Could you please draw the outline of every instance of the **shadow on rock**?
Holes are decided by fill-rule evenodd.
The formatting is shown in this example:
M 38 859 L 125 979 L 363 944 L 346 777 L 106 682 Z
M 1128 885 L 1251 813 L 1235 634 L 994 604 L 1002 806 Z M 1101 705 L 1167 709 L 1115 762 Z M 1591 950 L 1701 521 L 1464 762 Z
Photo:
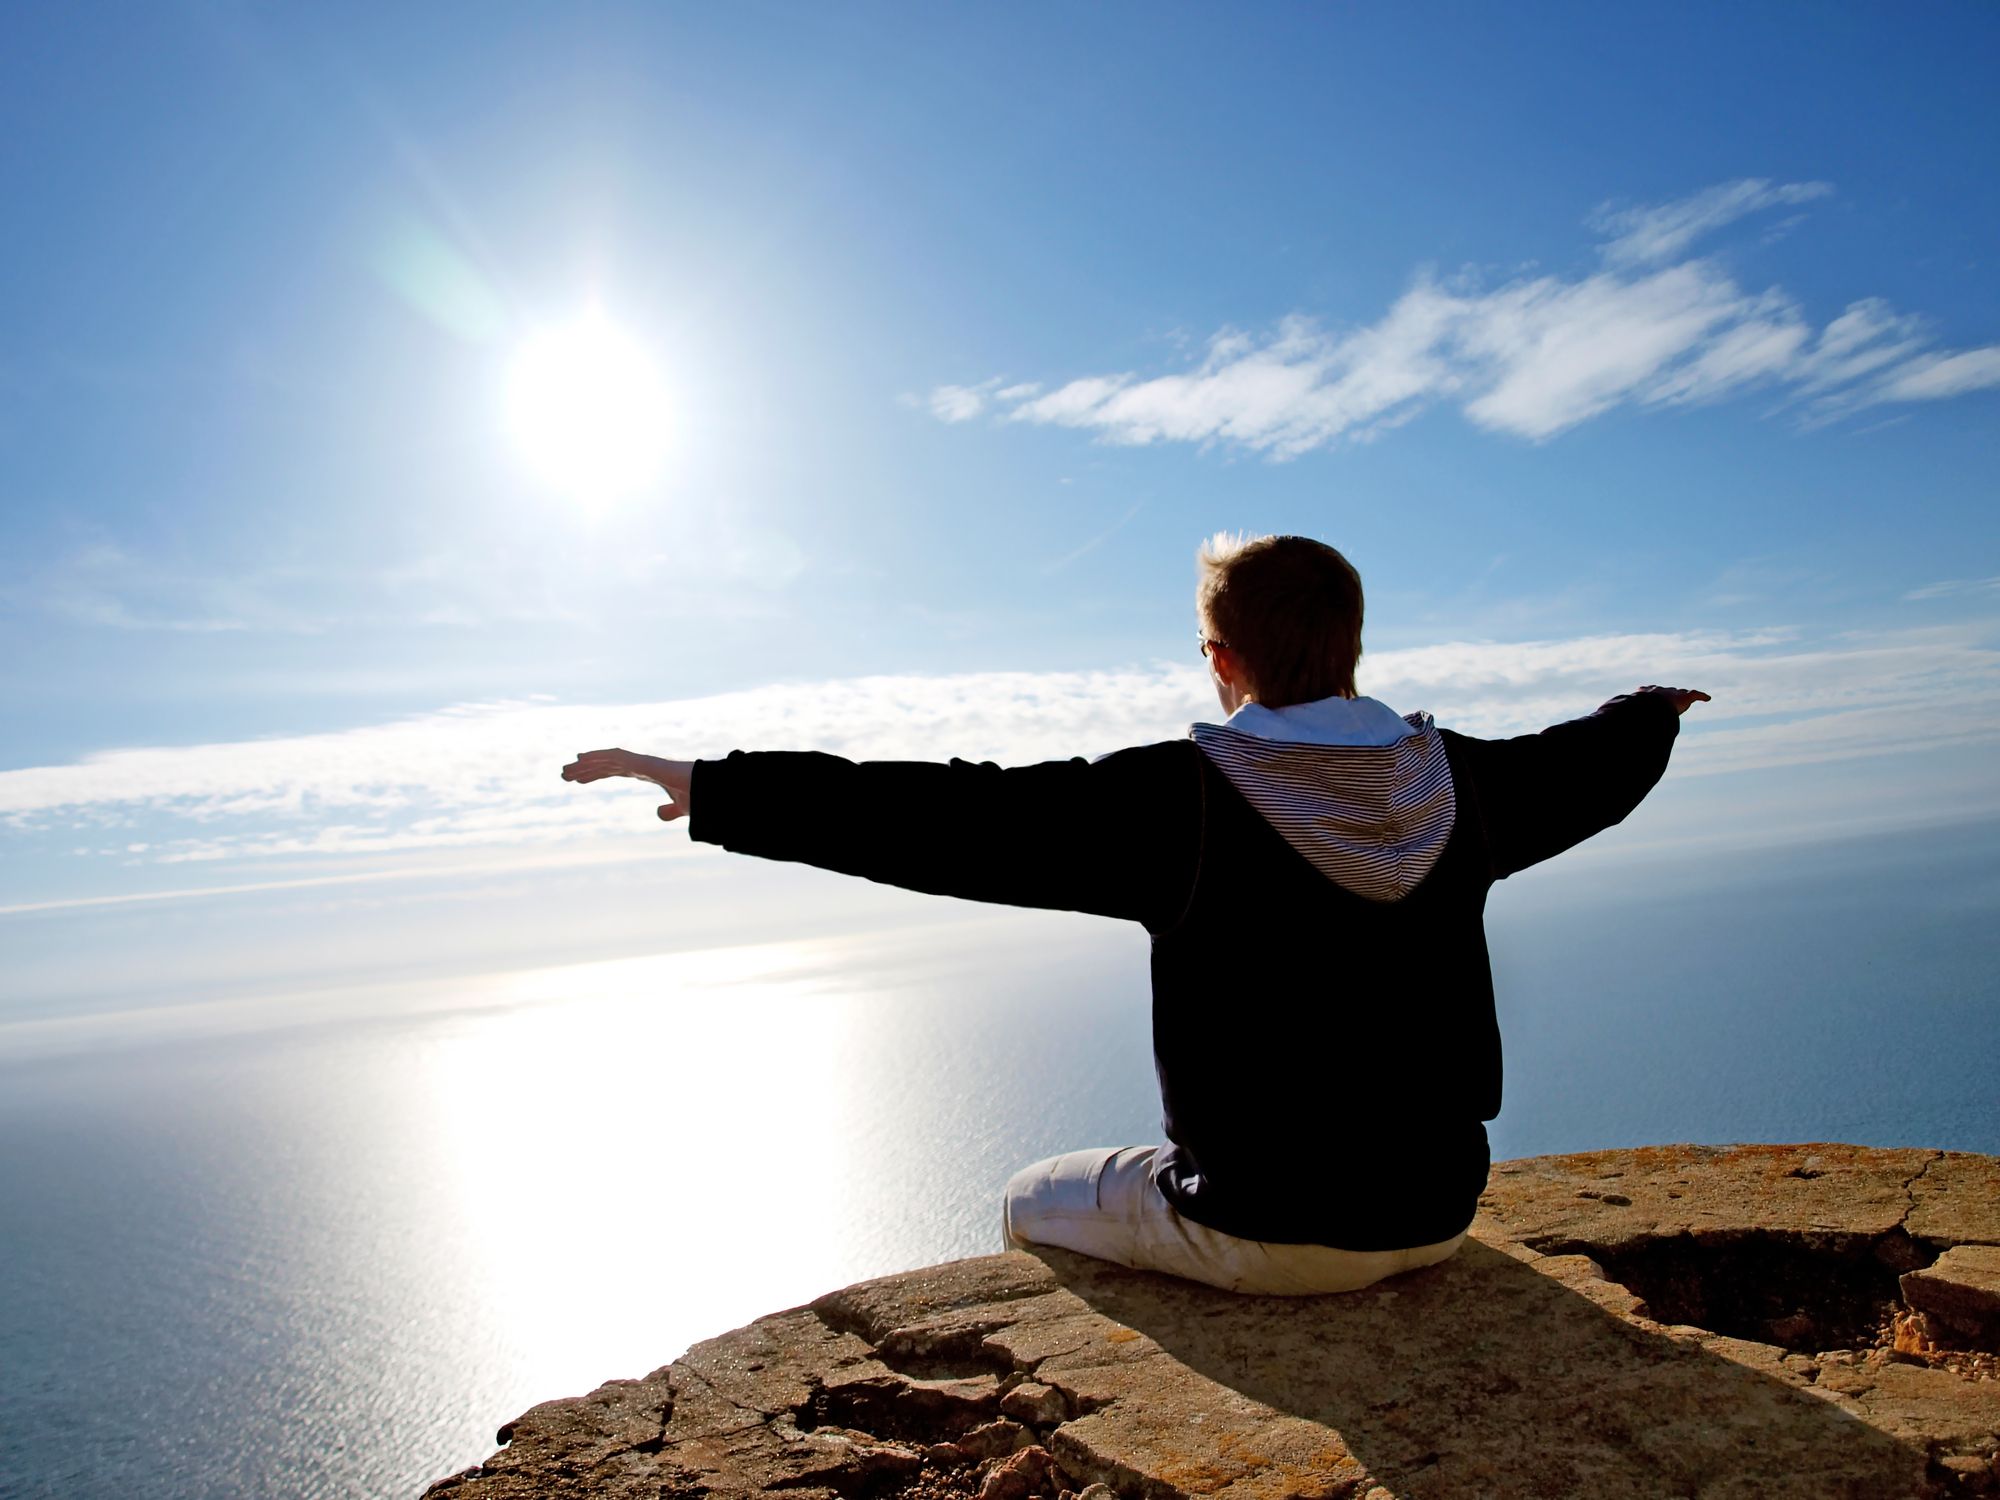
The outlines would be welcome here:
M 1592 1496 L 1788 1496 L 1866 1500 L 1953 1492 L 1922 1450 L 1873 1427 L 1812 1390 L 1812 1363 L 1775 1349 L 1712 1336 L 1674 1335 L 1618 1315 L 1623 1289 L 1597 1279 L 1582 1257 L 1518 1257 L 1471 1239 L 1450 1262 L 1354 1293 L 1303 1300 L 1237 1296 L 1161 1276 L 1138 1274 L 1054 1250 L 1036 1252 L 1064 1288 L 1105 1318 L 1144 1337 L 1121 1346 L 1096 1344 L 1047 1359 L 1036 1373 L 1090 1410 L 1056 1434 L 1056 1452 L 1070 1470 L 1109 1477 L 1122 1492 L 1362 1495 L 1374 1486 L 1421 1497 Z

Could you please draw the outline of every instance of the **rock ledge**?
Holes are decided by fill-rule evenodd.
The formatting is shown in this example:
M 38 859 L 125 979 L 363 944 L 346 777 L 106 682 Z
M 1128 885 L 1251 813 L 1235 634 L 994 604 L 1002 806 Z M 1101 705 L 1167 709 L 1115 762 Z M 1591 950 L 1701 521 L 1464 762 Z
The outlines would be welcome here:
M 1469 1243 L 1452 1261 L 1344 1297 L 1247 1299 L 1054 1251 L 987 1256 L 866 1282 L 707 1341 L 653 1374 L 536 1407 L 500 1430 L 498 1454 L 428 1490 L 433 1500 L 512 1500 L 548 1496 L 665 1500 L 785 1493 L 799 1500 L 907 1499 L 1228 1495 L 1232 1500 L 1676 1496 L 1912 1497 L 2000 1494 L 2000 1157 L 1820 1144 L 1611 1150 L 1497 1164 Z

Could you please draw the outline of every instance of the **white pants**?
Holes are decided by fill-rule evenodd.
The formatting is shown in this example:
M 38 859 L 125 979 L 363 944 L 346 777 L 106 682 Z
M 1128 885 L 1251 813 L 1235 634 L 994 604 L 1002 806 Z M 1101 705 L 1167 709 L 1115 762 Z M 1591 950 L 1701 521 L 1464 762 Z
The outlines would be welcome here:
M 1007 1183 L 1002 1231 L 1009 1249 L 1030 1243 L 1053 1246 L 1134 1268 L 1167 1273 L 1231 1291 L 1256 1294 L 1307 1295 L 1357 1290 L 1395 1274 L 1444 1261 L 1459 1248 L 1465 1233 L 1431 1245 L 1384 1251 L 1353 1251 L 1316 1245 L 1263 1242 L 1228 1235 L 1182 1217 L 1154 1184 L 1152 1167 L 1158 1147 L 1094 1148 L 1056 1156 L 1022 1169 Z

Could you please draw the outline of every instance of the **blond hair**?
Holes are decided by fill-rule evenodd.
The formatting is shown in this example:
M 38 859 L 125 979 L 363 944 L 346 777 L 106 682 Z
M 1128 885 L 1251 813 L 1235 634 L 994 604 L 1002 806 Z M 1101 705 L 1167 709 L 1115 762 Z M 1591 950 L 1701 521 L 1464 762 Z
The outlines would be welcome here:
M 1354 672 L 1362 651 L 1363 591 L 1358 573 L 1339 551 L 1314 539 L 1298 536 L 1251 536 L 1224 531 L 1207 538 L 1198 549 L 1197 615 L 1203 636 L 1225 643 L 1241 662 L 1249 679 L 1247 695 L 1271 709 L 1328 697 L 1355 697 Z

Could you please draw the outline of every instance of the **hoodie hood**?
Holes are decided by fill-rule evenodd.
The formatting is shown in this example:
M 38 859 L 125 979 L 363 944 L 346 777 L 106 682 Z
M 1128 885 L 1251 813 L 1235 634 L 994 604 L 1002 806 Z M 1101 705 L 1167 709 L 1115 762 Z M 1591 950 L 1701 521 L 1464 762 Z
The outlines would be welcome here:
M 1288 843 L 1327 877 L 1358 896 L 1382 902 L 1403 898 L 1426 877 L 1442 852 L 1455 823 L 1455 792 L 1442 740 L 1429 713 L 1398 714 L 1373 698 L 1329 698 L 1276 709 L 1245 703 L 1223 724 L 1195 723 L 1188 732 L 1199 748 Z

